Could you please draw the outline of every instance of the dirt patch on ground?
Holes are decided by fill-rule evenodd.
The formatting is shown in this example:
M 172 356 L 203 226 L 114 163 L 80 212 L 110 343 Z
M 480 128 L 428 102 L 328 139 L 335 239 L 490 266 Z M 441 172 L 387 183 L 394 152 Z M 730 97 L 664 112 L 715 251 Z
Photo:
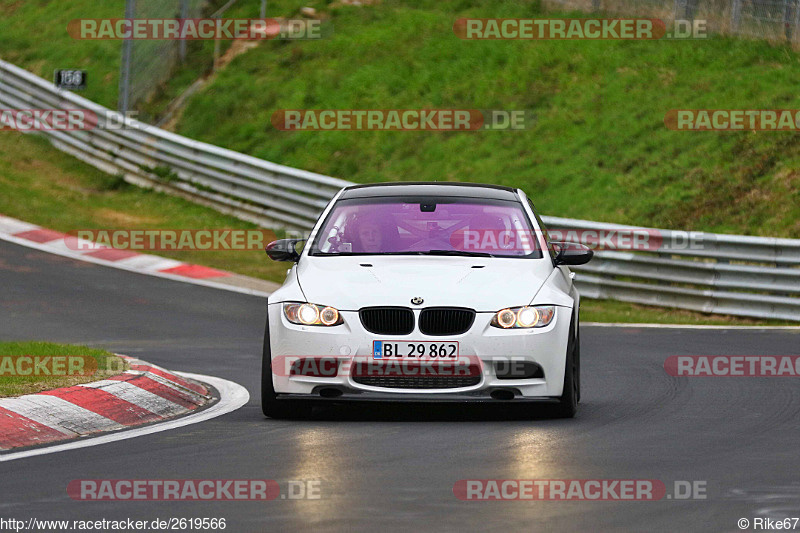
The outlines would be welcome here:
M 11 168 L 17 173 L 32 177 L 32 183 L 40 184 L 45 183 L 48 188 L 55 184 L 74 191 L 78 191 L 83 193 L 90 192 L 78 178 L 64 171 L 59 167 L 49 162 L 34 158 L 24 157 L 11 159 Z
M 205 76 L 195 81 L 186 91 L 170 104 L 165 114 L 165 118 L 159 123 L 159 127 L 168 131 L 174 131 L 183 113 L 186 100 L 192 95 L 213 81 L 220 70 L 226 67 L 238 56 L 258 46 L 261 41 L 238 40 L 234 40 L 229 48 L 220 57 L 215 60 L 213 71 Z
M 145 217 L 106 208 L 96 210 L 96 217 L 104 222 L 126 227 L 136 226 L 146 224 L 153 224 L 161 222 L 163 219 L 155 217 Z
M 364 6 L 373 5 L 381 3 L 381 0 L 339 0 L 329 5 L 330 8 L 333 8 L 341 6 Z
M 0 15 L 5 16 L 9 16 L 13 15 L 18 8 L 23 4 L 23 0 L 14 1 L 5 3 L 0 2 Z
M 169 131 L 174 131 L 182 115 L 186 101 L 190 96 L 203 88 L 214 80 L 218 72 L 226 68 L 235 58 L 260 45 L 263 40 L 234 40 L 231 45 L 220 57 L 215 60 L 213 71 L 205 76 L 197 80 L 180 96 L 171 103 L 158 126 L 163 129 Z M 281 25 L 287 21 L 284 17 L 273 17 Z M 316 18 L 323 19 L 328 17 L 322 13 L 309 18 Z M 374 2 L 362 0 L 361 4 L 349 4 L 352 5 L 367 5 Z

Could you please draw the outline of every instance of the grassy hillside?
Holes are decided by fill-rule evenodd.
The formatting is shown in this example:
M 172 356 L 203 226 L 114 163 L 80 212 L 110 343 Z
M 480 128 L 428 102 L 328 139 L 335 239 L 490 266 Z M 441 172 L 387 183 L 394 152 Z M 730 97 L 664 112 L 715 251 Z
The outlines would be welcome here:
M 67 33 L 67 25 L 70 20 L 84 18 L 120 18 L 124 16 L 125 0 L 79 0 L 63 1 L 41 0 L 0 0 L 0 18 L 3 22 L 3 29 L 0 33 L 0 59 L 13 63 L 49 80 L 53 79 L 54 69 L 75 68 L 88 70 L 89 87 L 81 94 L 108 107 L 116 108 L 121 50 L 120 41 L 104 40 L 74 40 Z
M 0 19 L 3 23 L 3 29 L 0 33 L 0 58 L 26 69 L 48 80 L 52 80 L 55 69 L 74 68 L 88 70 L 89 86 L 79 94 L 115 110 L 117 105 L 122 45 L 120 40 L 79 40 L 71 38 L 67 32 L 67 24 L 74 19 L 91 18 L 96 19 L 124 17 L 126 0 L 0 0 Z M 157 89 L 153 101 L 140 105 L 141 118 L 149 120 L 162 111 L 168 103 L 195 80 L 210 70 L 213 56 L 214 41 L 190 41 L 187 46 L 188 54 L 186 63 L 176 70 L 173 77 Z M 240 0 L 226 13 L 227 17 L 249 18 L 258 16 L 260 1 Z M 271 2 L 272 8 L 294 10 L 297 0 L 293 2 Z M 227 0 L 210 0 L 208 10 L 209 14 L 224 4 Z M 222 41 L 222 52 L 230 45 L 230 41 Z
M 688 41 L 461 41 L 451 31 L 457 17 L 528 17 L 541 15 L 533 1 L 448 1 L 406 2 L 386 0 L 380 4 L 361 7 L 314 5 L 330 14 L 334 30 L 332 39 L 268 43 L 238 58 L 190 102 L 178 129 L 180 133 L 281 163 L 360 182 L 392 180 L 455 180 L 493 182 L 524 187 L 545 214 L 666 227 L 800 237 L 800 140 L 791 132 L 674 132 L 663 125 L 664 114 L 672 108 L 800 108 L 798 56 L 789 49 L 760 42 L 718 38 Z M 275 109 L 338 109 L 437 108 L 532 109 L 539 118 L 529 131 L 446 133 L 414 132 L 285 132 L 274 129 L 269 120 Z

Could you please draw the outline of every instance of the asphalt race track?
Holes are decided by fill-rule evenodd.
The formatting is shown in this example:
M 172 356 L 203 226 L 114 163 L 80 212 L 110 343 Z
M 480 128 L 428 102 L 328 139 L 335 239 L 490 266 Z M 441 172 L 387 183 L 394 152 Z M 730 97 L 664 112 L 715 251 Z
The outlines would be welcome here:
M 443 530 L 608 531 L 738 531 L 738 519 L 800 517 L 800 389 L 796 378 L 675 378 L 666 374 L 662 364 L 669 355 L 797 355 L 800 337 L 792 331 L 607 328 L 582 327 L 582 404 L 575 420 L 536 419 L 502 404 L 485 407 L 399 406 L 346 409 L 326 407 L 311 421 L 279 421 L 263 418 L 259 404 L 260 357 L 266 302 L 261 298 L 115 270 L 0 242 L 0 339 L 36 339 L 92 345 L 135 356 L 170 369 L 216 376 L 237 382 L 250 390 L 251 401 L 238 411 L 198 424 L 104 445 L 0 463 L 0 518 L 85 520 L 187 517 L 226 518 L 228 531 L 320 530 L 405 531 L 412 527 Z M 274 479 L 284 486 L 288 480 L 321 480 L 322 499 L 255 502 L 72 501 L 65 490 L 71 479 L 95 479 Z M 658 479 L 671 491 L 675 480 L 706 481 L 706 500 L 613 501 L 460 501 L 452 491 L 458 479 Z

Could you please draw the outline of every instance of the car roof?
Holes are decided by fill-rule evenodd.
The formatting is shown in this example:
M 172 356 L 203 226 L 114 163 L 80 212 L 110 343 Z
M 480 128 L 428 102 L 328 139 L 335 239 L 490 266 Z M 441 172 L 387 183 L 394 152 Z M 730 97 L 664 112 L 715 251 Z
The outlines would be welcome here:
M 384 183 L 357 185 L 346 187 L 339 199 L 396 196 L 432 196 L 482 198 L 505 200 L 518 200 L 517 191 L 513 188 L 497 185 L 459 182 L 390 182 Z

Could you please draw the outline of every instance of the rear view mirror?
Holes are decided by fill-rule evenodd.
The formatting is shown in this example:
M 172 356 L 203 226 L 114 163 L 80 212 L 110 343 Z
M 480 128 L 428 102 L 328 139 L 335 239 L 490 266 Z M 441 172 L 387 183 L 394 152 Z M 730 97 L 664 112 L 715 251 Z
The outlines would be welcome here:
M 556 250 L 557 254 L 555 259 L 556 265 L 580 265 L 588 263 L 593 258 L 593 251 L 583 244 L 570 242 L 554 242 L 552 243 Z

